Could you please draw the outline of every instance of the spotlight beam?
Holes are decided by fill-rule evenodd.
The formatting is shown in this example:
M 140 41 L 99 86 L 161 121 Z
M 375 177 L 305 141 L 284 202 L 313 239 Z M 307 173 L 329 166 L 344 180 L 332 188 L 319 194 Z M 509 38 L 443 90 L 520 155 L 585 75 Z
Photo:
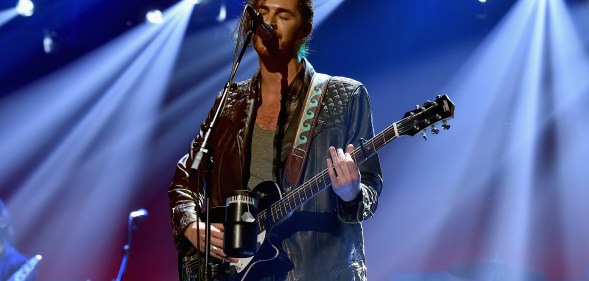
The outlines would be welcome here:
M 5 24 L 16 17 L 18 14 L 15 9 L 5 9 L 7 10 L 0 11 L 0 28 Z
M 159 107 L 193 7 L 187 8 L 184 3 L 179 3 L 165 12 L 170 20 L 159 26 L 145 24 L 138 27 L 68 67 L 0 101 L 0 117 L 2 135 L 9 137 L 0 139 L 0 151 L 7 157 L 0 159 L 0 167 L 20 171 L 27 170 L 27 177 L 10 199 L 10 205 L 30 206 L 14 225 L 24 233 L 32 233 L 35 237 L 22 237 L 23 240 L 44 241 L 33 248 L 47 253 L 46 275 L 64 278 L 64 269 L 79 257 L 79 245 L 85 245 L 85 252 L 89 253 L 87 265 L 100 264 L 109 253 L 111 242 L 117 232 L 116 227 L 96 234 L 95 225 L 109 225 L 124 212 L 140 184 L 144 170 L 150 170 L 146 152 L 157 121 Z M 82 267 L 66 272 L 74 279 L 93 273 L 98 276 L 103 273 L 101 268 Z M 23 112 L 24 108 L 40 108 L 39 115 Z M 69 241 L 56 252 L 54 241 Z M 52 217 L 38 216 L 50 209 Z M 20 121 L 16 125 L 8 122 L 4 117 Z M 69 125 L 63 127 L 55 126 L 65 122 Z M 27 146 L 18 152 L 13 148 Z M 27 163 L 32 156 L 35 160 Z M 0 183 L 4 176 L 0 174 Z

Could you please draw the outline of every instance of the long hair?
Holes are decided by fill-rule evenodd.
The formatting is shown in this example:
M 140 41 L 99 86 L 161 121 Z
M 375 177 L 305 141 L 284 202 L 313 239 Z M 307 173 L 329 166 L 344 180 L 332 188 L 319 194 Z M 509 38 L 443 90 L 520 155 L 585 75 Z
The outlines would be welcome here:
M 312 0 L 298 0 L 298 9 L 302 16 L 303 22 L 303 26 L 307 26 L 312 25 L 313 22 L 314 12 Z M 236 30 L 236 37 L 237 43 L 241 45 L 245 39 L 246 34 L 250 27 L 246 17 L 242 17 L 238 26 Z M 297 55 L 299 59 L 307 56 L 308 52 L 308 43 L 311 38 L 310 32 L 304 39 L 297 42 L 295 48 L 297 51 Z M 247 0 L 247 3 L 256 9 L 266 0 Z

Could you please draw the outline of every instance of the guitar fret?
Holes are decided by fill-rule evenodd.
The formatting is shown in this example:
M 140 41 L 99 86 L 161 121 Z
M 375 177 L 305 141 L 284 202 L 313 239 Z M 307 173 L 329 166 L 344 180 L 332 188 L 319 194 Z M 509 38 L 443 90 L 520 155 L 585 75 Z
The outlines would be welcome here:
M 268 210 L 267 209 L 262 211 L 263 214 L 262 217 L 258 216 L 258 219 L 263 226 L 266 226 L 269 222 L 270 219 L 268 214 Z
M 298 204 L 299 206 L 298 196 L 298 192 L 293 192 L 291 200 L 293 204 L 294 207 L 295 205 L 295 209 Z
M 292 194 L 288 194 L 288 196 L 284 199 L 286 199 L 285 201 L 286 205 L 285 203 L 283 210 L 285 210 L 285 214 L 290 213 L 288 212 L 292 211 L 292 204 L 291 206 L 292 198 Z
M 297 192 L 292 195 L 292 200 L 293 206 L 292 210 L 296 209 L 300 204 L 299 192 Z
M 279 205 L 277 209 L 278 217 L 283 217 L 285 215 L 284 210 L 284 208 L 280 208 L 280 207 Z
M 299 204 L 302 204 L 304 202 L 304 198 L 301 197 L 300 192 L 301 194 L 300 190 L 297 191 L 299 202 Z
M 367 142 L 368 145 L 367 148 L 370 152 L 370 154 L 374 153 L 376 150 L 374 144 L 374 142 L 372 141 Z M 371 145 L 372 147 L 372 148 L 370 147 Z
M 292 211 L 297 205 L 295 199 L 296 201 L 296 197 L 295 195 L 297 194 L 294 194 L 290 197 L 289 202 L 289 206 L 290 208 L 288 209 Z M 292 205 L 290 204 L 291 202 L 292 204 Z
M 378 143 L 380 141 L 380 137 L 379 139 L 374 139 L 373 144 L 373 146 L 378 147 L 379 146 Z
M 262 232 L 264 229 L 263 221 L 264 223 L 265 221 L 265 214 L 262 210 L 262 212 L 259 212 L 258 215 L 257 221 L 256 221 L 258 225 L 258 232 Z
M 351 156 L 353 160 L 355 163 L 359 163 L 359 161 L 357 159 L 357 155 L 354 153 L 352 153 Z
M 271 226 L 273 222 L 272 223 L 271 218 L 266 210 L 264 210 L 264 217 L 265 221 L 261 224 L 263 224 L 265 229 L 270 227 Z
M 288 197 L 284 197 L 283 204 L 281 204 L 277 206 L 277 210 L 280 211 L 280 215 L 282 215 L 283 211 L 283 210 L 288 209 L 288 206 L 287 205 L 289 204 Z
M 316 180 L 317 182 L 317 178 L 316 176 L 312 178 L 309 182 L 309 188 L 308 188 L 311 193 L 311 197 L 314 197 L 317 193 L 315 192 L 315 188 L 313 188 L 317 186 Z
M 369 142 L 368 147 L 369 152 L 370 150 L 370 154 L 374 153 L 376 151 L 375 147 L 374 142 Z
M 278 217 L 277 210 L 276 211 L 277 207 L 278 206 L 273 205 L 271 208 L 272 220 L 274 224 L 276 222 Z
M 326 187 L 328 186 L 327 181 L 326 183 L 325 173 L 323 173 L 321 177 L 319 177 L 322 181 L 323 186 Z

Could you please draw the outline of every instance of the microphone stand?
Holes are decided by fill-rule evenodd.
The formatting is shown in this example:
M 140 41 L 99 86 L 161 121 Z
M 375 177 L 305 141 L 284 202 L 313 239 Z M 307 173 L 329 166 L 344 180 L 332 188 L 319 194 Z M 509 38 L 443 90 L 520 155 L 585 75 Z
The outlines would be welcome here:
M 124 254 L 119 270 L 116 280 L 117 281 L 121 281 L 126 269 L 128 258 L 130 252 L 133 233 L 133 231 L 136 227 L 135 222 L 135 218 L 136 218 L 133 214 L 134 212 L 129 213 L 128 224 L 127 243 L 123 246 Z
M 255 32 L 255 26 L 252 22 L 251 27 L 247 34 L 238 57 L 234 63 L 232 69 L 228 82 L 225 85 L 221 97 L 221 101 L 216 109 L 215 113 L 209 124 L 205 126 L 206 130 L 203 140 L 191 166 L 191 173 L 195 174 L 204 156 L 208 153 L 207 144 L 210 134 L 213 129 L 218 117 L 220 116 L 224 109 L 229 91 L 234 78 L 243 56 L 248 47 Z M 210 188 L 205 188 L 204 192 L 205 194 L 205 247 L 205 270 L 204 272 L 205 276 L 204 280 L 212 280 L 211 271 L 212 264 L 210 261 L 210 206 L 211 193 Z

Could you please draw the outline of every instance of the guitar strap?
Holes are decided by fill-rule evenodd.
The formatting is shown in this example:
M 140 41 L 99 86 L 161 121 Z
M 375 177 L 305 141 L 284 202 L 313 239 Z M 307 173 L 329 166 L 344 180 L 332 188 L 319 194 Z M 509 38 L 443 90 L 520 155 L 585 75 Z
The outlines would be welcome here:
M 322 101 L 326 91 L 331 76 L 320 73 L 315 73 L 312 78 L 312 81 L 305 99 L 306 102 L 300 115 L 299 122 L 299 126 L 294 138 L 292 149 L 287 161 L 285 168 L 285 179 L 291 187 L 297 185 L 301 178 L 302 172 L 302 168 L 306 160 L 308 154 L 308 150 L 312 135 L 315 128 L 321 107 Z

